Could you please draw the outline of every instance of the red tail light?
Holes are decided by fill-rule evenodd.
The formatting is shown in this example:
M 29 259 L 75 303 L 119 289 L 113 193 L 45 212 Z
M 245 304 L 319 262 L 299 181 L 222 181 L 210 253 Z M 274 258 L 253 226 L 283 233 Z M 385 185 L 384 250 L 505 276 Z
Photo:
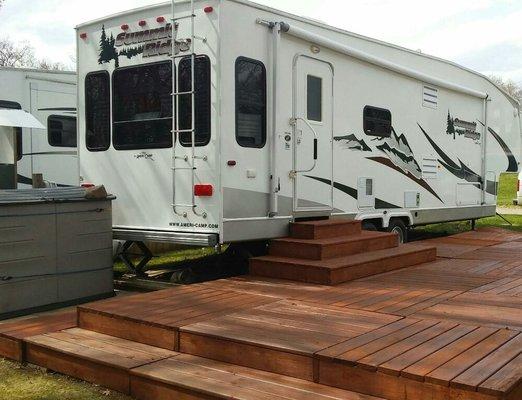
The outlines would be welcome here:
M 200 197 L 211 197 L 213 194 L 213 187 L 212 185 L 204 184 L 198 184 L 194 186 L 194 192 L 195 196 Z
M 83 188 L 91 188 L 96 186 L 92 183 L 82 183 L 81 186 Z
M 214 10 L 212 6 L 208 6 L 204 8 L 204 12 L 208 14 L 208 13 L 212 13 Z

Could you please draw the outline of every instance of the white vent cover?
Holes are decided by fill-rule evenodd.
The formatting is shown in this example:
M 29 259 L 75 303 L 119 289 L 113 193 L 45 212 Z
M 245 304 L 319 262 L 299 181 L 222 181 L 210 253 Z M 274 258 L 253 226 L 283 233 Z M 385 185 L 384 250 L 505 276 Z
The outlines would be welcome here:
M 426 107 L 436 109 L 438 105 L 438 89 L 431 86 L 425 85 L 423 87 L 423 106 Z
M 438 168 L 439 164 L 437 159 L 436 158 L 428 157 L 424 157 L 422 160 L 422 178 L 425 179 L 436 179 L 438 176 Z

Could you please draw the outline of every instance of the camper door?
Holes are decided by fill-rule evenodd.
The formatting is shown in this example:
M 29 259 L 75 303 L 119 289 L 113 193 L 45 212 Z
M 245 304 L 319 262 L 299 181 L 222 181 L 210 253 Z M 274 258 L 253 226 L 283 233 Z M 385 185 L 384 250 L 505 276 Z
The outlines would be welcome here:
M 333 208 L 333 82 L 333 67 L 329 63 L 300 54 L 294 61 L 293 116 L 292 120 L 293 130 L 293 170 L 291 174 L 294 179 L 293 208 L 294 214 L 299 216 L 314 215 L 329 215 Z

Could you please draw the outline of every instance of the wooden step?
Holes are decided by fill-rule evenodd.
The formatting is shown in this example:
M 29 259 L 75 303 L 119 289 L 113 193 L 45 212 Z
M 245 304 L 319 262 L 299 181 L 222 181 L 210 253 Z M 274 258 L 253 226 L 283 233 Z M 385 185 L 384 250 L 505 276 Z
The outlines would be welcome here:
M 314 354 L 336 344 L 387 325 L 400 319 L 400 317 L 366 311 L 283 300 L 253 309 L 242 311 L 193 324 L 180 328 L 180 351 L 185 353 L 302 379 L 314 381 Z
M 39 366 L 112 389 L 126 394 L 130 394 L 130 373 L 131 369 L 158 361 L 176 355 L 174 352 L 98 333 L 77 328 L 26 338 L 26 358 L 28 362 Z
M 250 259 L 250 275 L 290 280 L 327 285 L 334 285 L 353 280 L 415 265 L 436 260 L 436 248 L 408 244 L 398 247 L 324 260 L 306 260 L 298 258 L 267 256 Z
M 331 347 L 317 354 L 319 382 L 325 384 L 378 396 L 393 400 L 422 399 L 444 400 L 449 399 L 483 400 L 504 399 L 514 400 L 520 398 L 522 371 L 520 351 L 522 344 L 522 332 L 474 326 L 443 321 L 406 318 L 371 332 Z
M 8 358 L 17 361 L 23 362 L 24 346 L 24 338 L 46 333 L 58 331 L 74 327 L 77 325 L 77 317 L 76 310 L 60 311 L 38 316 L 22 318 L 6 322 L 0 322 L 0 357 Z
M 357 235 L 334 237 L 336 238 L 316 239 L 312 240 L 306 239 L 286 238 L 278 239 L 271 241 L 269 249 L 269 254 L 273 256 L 288 257 L 305 259 L 320 260 L 351 255 L 365 252 L 397 247 L 398 245 L 398 236 L 394 233 L 370 232 L 364 231 Z
M 178 351 L 178 330 L 182 326 L 245 309 L 276 301 L 273 297 L 263 296 L 224 290 L 218 290 L 207 286 L 197 285 L 189 285 L 155 292 L 131 296 L 121 299 L 117 298 L 93 303 L 78 307 L 78 323 L 81 328 L 174 351 Z
M 138 400 L 167 399 L 213 399 L 262 400 L 377 400 L 377 398 L 301 380 L 221 362 L 185 354 L 180 354 L 171 358 L 133 369 L 131 373 L 131 395 Z
M 323 239 L 343 236 L 347 236 L 360 234 L 362 230 L 361 225 L 361 221 L 352 221 L 344 219 L 330 219 L 326 220 L 322 220 L 290 223 L 290 229 L 291 237 L 301 239 Z

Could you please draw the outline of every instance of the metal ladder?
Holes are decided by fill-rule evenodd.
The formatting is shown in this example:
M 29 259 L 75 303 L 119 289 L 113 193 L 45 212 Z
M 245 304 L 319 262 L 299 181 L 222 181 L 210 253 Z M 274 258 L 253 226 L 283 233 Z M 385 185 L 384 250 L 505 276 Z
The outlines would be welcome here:
M 172 53 L 171 57 L 172 61 L 172 73 L 173 101 L 172 103 L 174 120 L 172 134 L 173 132 L 173 157 L 172 164 L 173 210 L 176 215 L 184 217 L 188 216 L 187 211 L 179 212 L 178 209 L 189 209 L 196 215 L 200 217 L 206 218 L 208 214 L 204 211 L 197 213 L 196 197 L 194 189 L 196 178 L 195 174 L 197 169 L 196 162 L 197 159 L 207 160 L 207 157 L 197 157 L 195 151 L 195 135 L 196 131 L 195 120 L 195 61 L 196 57 L 195 48 L 195 40 L 198 39 L 206 40 L 195 35 L 195 11 L 194 0 L 190 0 L 190 14 L 182 16 L 176 18 L 175 14 L 176 6 L 176 1 L 172 0 L 171 10 L 172 12 Z M 178 21 L 190 18 L 191 27 L 190 32 L 191 81 L 191 87 L 190 91 L 178 92 L 178 83 L 176 79 L 176 60 L 188 56 L 185 54 L 176 54 L 176 45 Z M 181 204 L 176 202 L 176 172 L 183 170 L 191 172 L 191 176 L 192 204 Z M 191 124 L 189 129 L 180 130 L 179 117 L 179 100 L 181 96 L 187 96 L 191 95 Z M 179 142 L 179 133 L 191 133 L 191 162 L 187 155 L 183 156 L 176 156 L 176 149 Z M 177 167 L 176 160 L 182 160 L 189 165 L 182 167 Z

